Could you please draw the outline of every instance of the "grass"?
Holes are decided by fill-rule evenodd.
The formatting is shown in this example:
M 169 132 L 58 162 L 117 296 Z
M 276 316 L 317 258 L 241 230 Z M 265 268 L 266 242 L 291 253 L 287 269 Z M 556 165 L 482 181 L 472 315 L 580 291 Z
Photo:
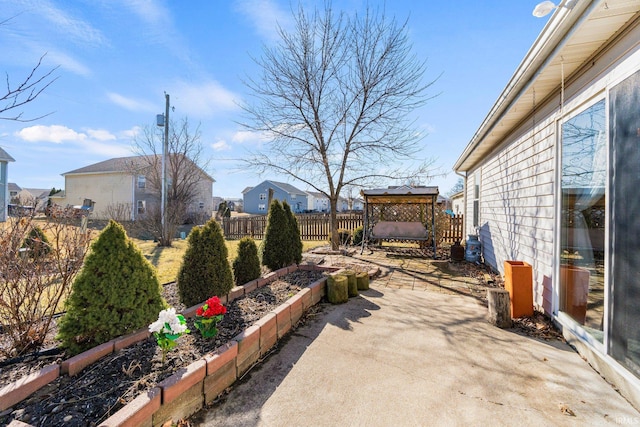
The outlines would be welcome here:
M 158 247 L 156 242 L 149 240 L 132 239 L 145 257 L 156 267 L 158 276 L 160 283 L 166 283 L 174 281 L 177 276 L 187 244 L 186 240 L 177 239 L 173 241 L 172 247 Z M 228 259 L 230 263 L 236 258 L 239 240 L 225 240 L 228 252 Z M 327 245 L 328 241 L 303 241 L 303 252 L 310 250 L 317 247 Z M 262 242 L 256 239 L 256 244 L 258 245 Z

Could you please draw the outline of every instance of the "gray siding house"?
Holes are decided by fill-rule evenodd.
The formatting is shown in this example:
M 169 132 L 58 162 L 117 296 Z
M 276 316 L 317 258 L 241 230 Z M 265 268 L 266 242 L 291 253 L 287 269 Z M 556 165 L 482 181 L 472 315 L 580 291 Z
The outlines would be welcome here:
M 534 306 L 552 318 L 572 346 L 635 406 L 640 409 L 640 267 L 637 259 L 640 252 L 640 173 L 640 1 L 595 1 L 562 2 L 556 10 L 453 167 L 455 171 L 465 175 L 464 210 L 467 234 L 479 234 L 484 261 L 503 273 L 505 261 L 522 261 L 532 265 Z
M 248 187 L 243 190 L 243 198 L 244 212 L 251 214 L 266 214 L 268 209 L 269 197 L 269 190 L 273 190 L 273 198 L 281 201 L 285 201 L 290 205 L 291 209 L 294 213 L 301 213 L 308 209 L 308 194 L 290 184 L 267 180 L 254 187 Z
M 6 221 L 8 212 L 7 213 L 7 208 L 9 200 L 8 177 L 8 163 L 15 161 L 4 149 L 0 148 L 0 222 Z

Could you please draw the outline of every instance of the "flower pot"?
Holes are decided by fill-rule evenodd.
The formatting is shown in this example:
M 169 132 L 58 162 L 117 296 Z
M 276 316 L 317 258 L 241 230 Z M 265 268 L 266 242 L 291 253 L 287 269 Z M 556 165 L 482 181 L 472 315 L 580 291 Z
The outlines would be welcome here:
M 520 261 L 504 261 L 505 279 L 505 288 L 509 293 L 510 297 L 511 313 L 513 318 L 525 317 L 533 315 L 533 301 L 532 278 L 532 268 L 530 264 Z

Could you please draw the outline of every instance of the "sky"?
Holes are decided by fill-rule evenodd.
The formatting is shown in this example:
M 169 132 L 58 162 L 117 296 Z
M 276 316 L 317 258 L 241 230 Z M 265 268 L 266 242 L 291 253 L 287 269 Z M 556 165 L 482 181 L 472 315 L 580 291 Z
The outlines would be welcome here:
M 12 85 L 24 79 L 43 55 L 42 71 L 54 70 L 55 81 L 35 100 L 20 109 L 26 119 L 47 116 L 28 122 L 0 120 L 0 146 L 16 160 L 9 165 L 8 180 L 24 188 L 64 188 L 63 173 L 111 158 L 132 155 L 133 140 L 146 128 L 155 128 L 156 115 L 165 112 L 165 92 L 170 95 L 172 119 L 187 118 L 192 125 L 199 125 L 204 156 L 210 160 L 209 173 L 215 180 L 213 195 L 228 198 L 242 198 L 241 190 L 267 179 L 288 182 L 306 191 L 305 185 L 274 174 L 258 175 L 236 161 L 264 142 L 238 125 L 243 117 L 239 106 L 251 93 L 242 81 L 260 72 L 253 58 L 261 56 L 263 47 L 278 43 L 277 27 L 290 28 L 297 0 L 197 0 L 185 1 L 153 0 L 0 0 L 0 52 L 0 70 Z M 425 184 L 438 186 L 441 194 L 447 194 L 460 178 L 451 169 L 548 20 L 531 15 L 538 0 L 458 0 L 440 1 L 390 0 L 385 3 L 369 0 L 369 5 L 385 7 L 387 16 L 408 22 L 408 34 L 414 55 L 426 61 L 425 83 L 434 81 L 427 94 L 434 97 L 414 113 L 417 127 L 427 130 L 422 143 L 424 157 L 432 159 L 443 175 Z M 348 13 L 364 9 L 366 0 L 333 0 L 333 7 Z M 301 0 L 304 8 L 323 7 L 324 0 Z M 2 83 L 0 97 L 6 93 L 6 80 Z

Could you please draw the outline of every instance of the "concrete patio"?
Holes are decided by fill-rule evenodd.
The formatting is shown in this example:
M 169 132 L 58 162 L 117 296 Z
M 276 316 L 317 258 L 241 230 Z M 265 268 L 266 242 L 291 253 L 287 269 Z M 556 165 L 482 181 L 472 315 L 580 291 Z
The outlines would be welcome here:
M 544 341 L 492 326 L 485 321 L 486 309 L 478 295 L 485 285 L 472 278 L 452 274 L 451 269 L 429 259 L 391 256 L 381 250 L 369 255 L 349 257 L 325 256 L 325 264 L 359 263 L 379 265 L 382 275 L 371 283 L 371 289 L 341 305 L 322 304 L 322 310 L 312 315 L 262 363 L 256 366 L 224 396 L 211 407 L 190 420 L 196 426 L 334 426 L 443 425 L 519 426 L 628 425 L 640 424 L 640 414 L 604 380 L 568 345 L 558 340 Z

